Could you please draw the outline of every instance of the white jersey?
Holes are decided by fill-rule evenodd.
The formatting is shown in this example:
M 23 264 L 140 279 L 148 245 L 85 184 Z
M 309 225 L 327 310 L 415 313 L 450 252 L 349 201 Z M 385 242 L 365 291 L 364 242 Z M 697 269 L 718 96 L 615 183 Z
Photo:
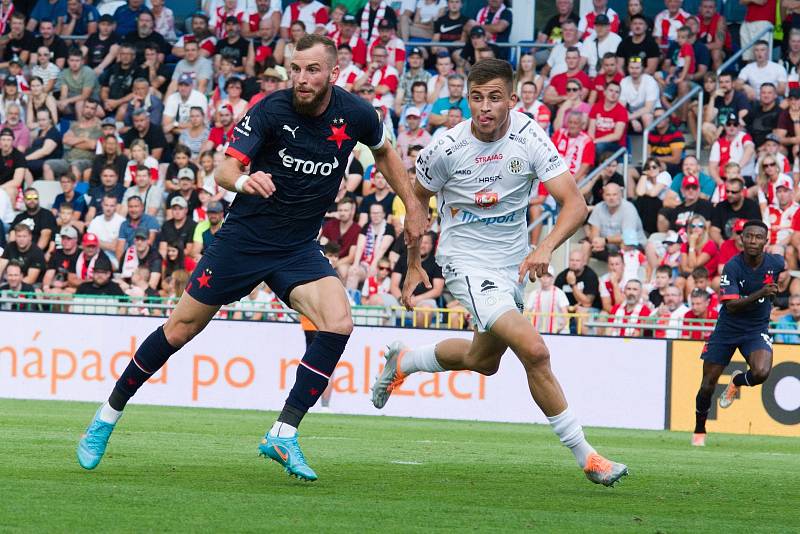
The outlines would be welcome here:
M 537 179 L 544 182 L 567 171 L 567 166 L 546 134 L 536 122 L 520 112 L 510 111 L 510 127 L 505 136 L 495 142 L 487 143 L 478 140 L 471 132 L 472 119 L 461 122 L 423 150 L 417 160 L 417 179 L 424 188 L 437 194 L 441 228 L 441 237 L 437 250 L 436 261 L 443 267 L 453 261 L 486 267 L 505 267 L 519 264 L 528 253 L 528 242 L 526 212 L 531 191 Z

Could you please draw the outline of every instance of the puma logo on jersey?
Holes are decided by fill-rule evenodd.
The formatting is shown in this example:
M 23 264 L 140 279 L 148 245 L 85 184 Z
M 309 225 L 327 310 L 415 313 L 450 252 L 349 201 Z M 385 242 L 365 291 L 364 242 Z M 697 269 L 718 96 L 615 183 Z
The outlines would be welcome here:
M 292 128 L 287 125 L 283 125 L 283 130 L 285 130 L 291 133 L 294 140 L 295 138 L 296 140 L 296 130 L 300 127 L 298 126 L 294 126 L 296 127 Z

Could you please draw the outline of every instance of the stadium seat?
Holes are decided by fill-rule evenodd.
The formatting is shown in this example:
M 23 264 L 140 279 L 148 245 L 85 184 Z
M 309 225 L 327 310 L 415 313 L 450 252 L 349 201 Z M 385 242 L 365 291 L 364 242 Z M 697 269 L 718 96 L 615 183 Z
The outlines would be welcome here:
M 32 183 L 32 187 L 38 191 L 40 198 L 40 205 L 47 209 L 51 209 L 56 196 L 62 192 L 62 190 L 59 182 L 42 180 L 37 180 Z

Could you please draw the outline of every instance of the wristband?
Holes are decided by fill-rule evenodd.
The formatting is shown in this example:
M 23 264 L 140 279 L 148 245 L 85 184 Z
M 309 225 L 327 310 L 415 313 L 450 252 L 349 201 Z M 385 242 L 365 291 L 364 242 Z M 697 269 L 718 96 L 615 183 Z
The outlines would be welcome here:
M 245 183 L 249 180 L 249 176 L 242 174 L 236 181 L 234 186 L 237 192 L 244 192 L 244 187 Z

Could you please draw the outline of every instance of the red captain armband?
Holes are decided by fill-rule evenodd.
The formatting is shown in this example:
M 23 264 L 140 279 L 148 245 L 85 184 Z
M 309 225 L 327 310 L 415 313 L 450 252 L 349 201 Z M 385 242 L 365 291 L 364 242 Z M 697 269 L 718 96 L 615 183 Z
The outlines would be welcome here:
M 739 299 L 741 297 L 737 294 L 733 295 L 724 295 L 719 299 L 721 303 L 722 302 L 726 301 Z
M 238 150 L 230 146 L 229 145 L 225 152 L 226 155 L 234 158 L 238 160 L 245 166 L 249 166 L 251 162 L 250 158 L 246 155 Z

